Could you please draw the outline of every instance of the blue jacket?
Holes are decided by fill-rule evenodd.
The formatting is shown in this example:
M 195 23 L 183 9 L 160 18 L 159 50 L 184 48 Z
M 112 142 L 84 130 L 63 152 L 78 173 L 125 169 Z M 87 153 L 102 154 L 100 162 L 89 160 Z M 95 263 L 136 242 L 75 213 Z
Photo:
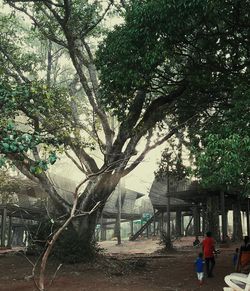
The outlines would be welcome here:
M 195 260 L 196 270 L 197 273 L 203 272 L 203 266 L 204 262 L 203 259 L 198 257 L 196 261 Z

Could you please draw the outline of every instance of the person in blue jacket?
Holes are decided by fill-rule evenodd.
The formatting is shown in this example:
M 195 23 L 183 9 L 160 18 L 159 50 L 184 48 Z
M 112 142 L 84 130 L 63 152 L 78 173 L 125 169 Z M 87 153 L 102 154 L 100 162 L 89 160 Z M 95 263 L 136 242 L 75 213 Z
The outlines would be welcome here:
M 203 283 L 204 274 L 203 269 L 204 264 L 203 255 L 204 254 L 200 253 L 199 254 L 195 262 L 197 277 L 200 285 L 204 284 Z

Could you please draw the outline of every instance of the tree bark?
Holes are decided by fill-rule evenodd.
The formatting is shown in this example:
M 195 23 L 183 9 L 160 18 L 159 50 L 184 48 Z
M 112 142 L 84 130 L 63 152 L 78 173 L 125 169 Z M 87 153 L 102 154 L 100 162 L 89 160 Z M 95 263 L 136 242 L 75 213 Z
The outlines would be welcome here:
M 233 233 L 232 240 L 235 241 L 241 241 L 243 237 L 242 228 L 241 216 L 240 207 L 240 201 L 238 198 L 233 205 Z
M 218 241 L 220 240 L 219 223 L 219 206 L 218 208 L 219 202 L 219 197 L 217 196 L 209 196 L 207 199 L 206 221 L 206 232 L 209 231 L 211 231 L 214 238 Z

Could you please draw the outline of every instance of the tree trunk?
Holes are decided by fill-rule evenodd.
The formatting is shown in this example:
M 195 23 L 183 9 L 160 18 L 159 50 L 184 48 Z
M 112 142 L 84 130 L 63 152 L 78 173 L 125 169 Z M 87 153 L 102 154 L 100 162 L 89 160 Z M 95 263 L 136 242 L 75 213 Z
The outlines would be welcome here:
M 107 166 L 108 162 L 101 168 L 100 173 L 94 174 L 87 183 L 85 189 L 78 199 L 78 203 L 76 211 L 76 217 L 72 219 L 71 230 L 68 226 L 68 230 L 64 232 L 61 241 L 63 246 L 68 250 L 72 249 L 72 244 L 80 243 L 83 249 L 89 250 L 92 249 L 96 225 L 108 198 L 115 189 L 121 177 L 119 162 L 112 166 L 113 171 Z M 47 178 L 44 174 L 43 176 L 39 177 L 43 186 L 49 194 L 57 211 L 55 211 L 61 215 L 58 216 L 70 214 L 71 205 L 59 195 L 56 189 Z M 85 214 L 93 209 L 99 202 L 98 209 L 90 215 L 83 215 Z M 67 239 L 67 235 L 69 232 L 72 237 L 75 236 L 75 239 Z
M 209 196 L 207 199 L 206 219 L 206 228 L 205 226 L 206 232 L 211 231 L 214 238 L 218 241 L 220 240 L 219 223 L 219 197 L 215 196 Z
M 240 208 L 240 201 L 237 199 L 233 205 L 233 238 L 232 236 L 233 241 L 241 241 L 243 236 L 242 229 L 241 215 Z

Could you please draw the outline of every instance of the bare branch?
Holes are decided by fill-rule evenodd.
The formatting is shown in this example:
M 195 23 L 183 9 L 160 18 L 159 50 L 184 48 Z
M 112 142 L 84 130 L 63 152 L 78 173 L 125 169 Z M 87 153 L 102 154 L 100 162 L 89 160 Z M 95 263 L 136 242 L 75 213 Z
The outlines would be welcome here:
M 56 270 L 49 284 L 49 287 L 52 286 L 53 283 L 55 279 L 58 272 L 62 266 L 62 262 L 61 265 L 60 263 Z
M 108 121 L 107 117 L 105 113 L 98 105 L 88 84 L 88 80 L 84 74 L 81 62 L 78 61 L 81 60 L 81 56 L 78 54 L 82 54 L 79 50 L 75 48 L 75 42 L 70 41 L 69 44 L 69 52 L 74 66 L 79 76 L 82 85 L 88 98 L 89 102 L 93 109 L 100 119 L 104 132 L 106 141 L 106 145 L 111 139 L 112 141 L 113 132 L 110 127 Z
M 175 134 L 177 134 L 179 130 L 183 128 L 199 114 L 196 114 L 188 119 L 184 122 L 180 124 L 171 130 L 162 138 L 157 141 L 151 146 L 150 147 L 148 142 L 145 148 L 138 158 L 127 168 L 124 170 L 123 175 L 124 176 L 125 176 L 138 166 L 140 163 L 145 157 L 148 152 L 154 149 L 165 142 Z M 126 149 L 126 155 L 130 155 L 129 154 L 133 148 L 133 145 L 129 145 L 131 144 L 129 143 Z
M 122 148 L 127 139 L 130 137 L 134 126 L 135 126 L 139 119 L 141 115 L 142 110 L 146 95 L 145 91 L 141 90 L 139 90 L 136 94 L 134 101 L 130 108 L 129 113 L 123 122 L 121 123 L 117 137 L 114 143 L 114 145 L 112 149 L 112 153 L 108 153 L 115 155 L 116 153 L 120 154 Z M 118 157 L 113 156 L 113 160 L 117 158 Z
M 91 50 L 89 46 L 86 42 L 87 41 L 83 40 L 83 44 L 85 48 L 87 53 L 90 60 L 90 61 L 87 66 L 90 78 L 95 96 L 97 96 L 98 86 L 98 82 L 96 69 L 94 63 L 94 58 L 92 54 Z M 97 102 L 98 104 L 98 101 Z
M 19 3 L 37 3 L 42 2 L 42 3 L 46 2 L 51 5 L 58 7 L 63 7 L 62 5 L 49 0 L 7 0 L 7 4 L 8 2 Z
M 100 16 L 98 20 L 85 30 L 80 33 L 80 36 L 84 37 L 88 35 L 87 34 L 97 27 L 98 24 L 102 21 L 109 10 L 111 6 L 113 3 L 113 1 L 110 1 L 107 7 L 104 11 L 102 15 Z
M 99 169 L 95 161 L 83 148 L 78 145 L 80 144 L 75 144 L 74 141 L 71 140 L 69 143 L 71 147 L 75 153 L 81 163 L 86 167 L 87 173 L 95 173 L 99 171 Z
M 85 174 L 87 175 L 87 173 L 86 169 L 83 168 L 83 165 L 79 165 L 79 164 L 66 150 L 65 152 L 66 156 L 74 163 L 77 168 Z
M 62 26 L 64 25 L 63 19 L 62 19 L 50 3 L 46 1 L 43 1 L 43 3 L 51 12 L 54 16 L 58 23 Z
M 93 124 L 91 125 L 93 125 L 93 129 L 95 134 L 97 138 L 97 143 L 98 141 L 99 148 L 103 155 L 105 156 L 105 153 L 103 151 L 104 144 L 103 143 L 100 138 L 99 139 L 98 133 L 96 129 L 95 122 L 95 115 L 93 110 L 93 116 L 92 114 L 93 118 L 93 122 L 92 120 Z
M 45 173 L 41 173 L 38 178 L 42 185 L 44 189 L 45 189 L 49 196 L 52 200 L 58 207 L 58 208 L 64 212 L 68 213 L 71 206 L 70 203 L 69 203 L 59 195 L 54 186 L 52 181 L 47 177 Z
M 24 76 L 24 74 L 23 73 L 14 60 L 3 47 L 0 46 L 0 52 L 4 53 L 3 54 L 11 64 L 16 71 L 20 77 L 24 82 L 30 82 L 28 78 Z
M 154 143 L 155 144 L 151 146 L 150 147 L 148 143 L 143 151 L 139 156 L 129 167 L 124 170 L 123 175 L 124 176 L 125 176 L 137 167 L 143 160 L 148 152 L 154 149 L 158 146 L 165 142 L 166 141 L 176 133 L 178 129 L 176 128 L 172 130 L 166 135 L 161 139 Z
M 61 46 L 66 48 L 67 47 L 66 43 L 62 40 L 56 37 L 52 31 L 47 32 L 44 28 L 44 24 L 37 21 L 35 17 L 34 17 L 26 10 L 25 9 L 15 5 L 16 4 L 12 3 L 14 1 L 7 1 L 8 4 L 12 7 L 22 12 L 30 18 L 33 22 L 39 29 L 46 38 L 47 36 L 47 38 Z M 16 1 L 14 2 L 18 2 L 20 1 Z

